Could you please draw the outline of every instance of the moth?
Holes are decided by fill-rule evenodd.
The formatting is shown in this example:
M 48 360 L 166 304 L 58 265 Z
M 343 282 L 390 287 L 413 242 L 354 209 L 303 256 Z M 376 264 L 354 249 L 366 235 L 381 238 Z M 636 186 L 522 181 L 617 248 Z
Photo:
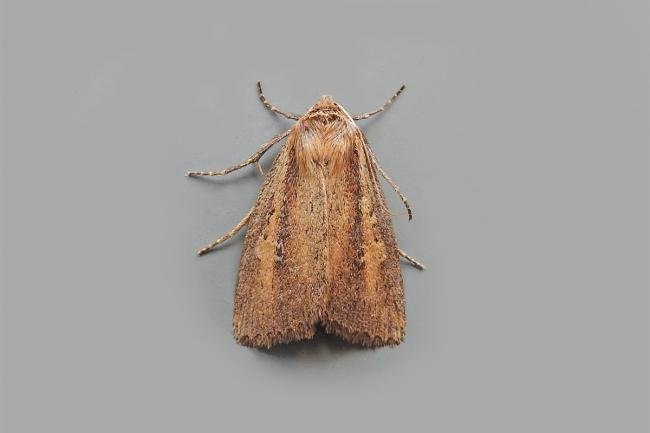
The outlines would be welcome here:
M 412 213 L 406 197 L 380 166 L 363 133 L 355 122 L 384 111 L 404 91 L 404 85 L 383 105 L 376 110 L 352 116 L 329 96 L 324 96 L 302 115 L 282 111 L 268 102 L 258 81 L 259 98 L 266 108 L 296 122 L 290 129 L 275 136 L 244 161 L 220 171 L 189 171 L 187 177 L 222 176 L 255 163 L 265 178 L 253 207 L 233 229 L 199 251 L 199 255 L 207 254 L 248 225 L 242 253 L 235 297 L 233 327 L 236 341 L 243 345 L 266 348 L 282 343 L 312 338 L 319 328 L 351 343 L 374 347 L 399 344 L 404 338 L 406 320 L 403 283 L 400 266 L 400 257 L 420 270 L 425 267 L 398 248 L 389 211 L 379 181 L 381 175 L 403 201 L 410 221 Z M 259 161 L 270 148 L 285 138 L 286 142 L 267 173 L 263 173 Z

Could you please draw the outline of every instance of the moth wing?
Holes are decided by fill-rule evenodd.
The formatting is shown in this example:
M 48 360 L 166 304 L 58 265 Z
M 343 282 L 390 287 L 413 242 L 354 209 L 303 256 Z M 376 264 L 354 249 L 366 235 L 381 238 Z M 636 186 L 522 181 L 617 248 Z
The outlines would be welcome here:
M 266 176 L 250 219 L 242 254 L 235 298 L 233 326 L 235 337 L 240 344 L 261 347 L 269 347 L 279 343 L 310 338 L 314 335 L 319 319 L 325 283 L 324 262 L 322 256 L 326 233 L 322 211 L 324 203 L 321 190 L 313 178 L 299 176 L 296 160 L 294 140 L 290 137 Z
M 305 168 L 304 148 L 299 148 L 300 158 L 295 157 L 300 137 L 291 135 L 267 175 L 252 213 L 242 255 L 234 308 L 234 331 L 237 341 L 246 345 L 265 347 L 296 340 L 311 338 L 321 323 L 328 332 L 337 334 L 348 341 L 369 346 L 392 345 L 402 341 L 405 324 L 404 297 L 398 252 L 391 220 L 373 164 L 361 132 L 357 129 L 347 137 L 352 142 L 341 163 L 334 166 L 315 165 Z
M 328 254 L 328 289 L 326 293 L 323 322 L 327 331 L 337 334 L 348 341 L 369 346 L 394 345 L 402 342 L 406 322 L 403 284 L 400 265 L 400 259 L 389 211 L 363 134 L 357 129 L 355 133 L 353 151 L 349 153 L 348 158 L 340 175 L 327 178 L 327 191 L 329 215 L 328 230 L 332 235 L 327 238 Z

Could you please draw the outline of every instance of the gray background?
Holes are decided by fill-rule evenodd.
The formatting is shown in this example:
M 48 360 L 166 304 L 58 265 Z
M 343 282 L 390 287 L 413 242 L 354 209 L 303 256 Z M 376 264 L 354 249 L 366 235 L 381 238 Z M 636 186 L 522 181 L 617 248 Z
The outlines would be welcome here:
M 22 2 L 3 1 L 2 27 L 2 432 L 202 432 L 231 431 L 646 432 L 648 399 L 648 246 L 648 8 L 644 1 L 550 1 L 324 2 L 312 5 L 275 1 L 257 4 L 213 2 L 95 1 Z M 231 335 L 232 302 L 242 235 L 214 254 L 198 259 L 193 252 L 233 226 L 249 209 L 261 181 L 253 167 L 216 181 L 183 178 L 186 169 L 218 169 L 248 157 L 261 143 L 292 123 L 265 110 L 256 99 L 254 82 L 263 79 L 270 101 L 290 111 L 302 111 L 326 92 L 354 113 L 377 107 L 404 81 L 409 88 L 389 111 L 362 124 L 381 162 L 411 200 L 416 218 L 394 217 L 400 246 L 430 266 L 426 273 L 404 266 L 409 324 L 406 342 L 396 349 L 359 350 L 328 336 L 266 352 L 236 346 Z M 403 212 L 393 193 L 386 188 L 393 210 Z

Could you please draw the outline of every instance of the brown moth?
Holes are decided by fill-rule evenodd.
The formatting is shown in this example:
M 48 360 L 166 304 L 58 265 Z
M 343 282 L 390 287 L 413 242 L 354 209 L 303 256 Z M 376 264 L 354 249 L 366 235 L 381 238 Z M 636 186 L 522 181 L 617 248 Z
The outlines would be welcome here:
M 384 105 L 372 112 L 351 116 L 329 96 L 324 96 L 303 115 L 284 112 L 269 103 L 258 81 L 259 96 L 266 108 L 298 122 L 288 130 L 275 136 L 244 162 L 217 172 L 188 172 L 186 176 L 221 176 L 254 163 L 258 163 L 263 154 L 283 138 L 288 138 L 265 177 L 256 202 L 240 223 L 229 232 L 198 252 L 200 256 L 210 251 L 248 225 L 241 261 L 235 298 L 233 327 L 236 341 L 244 345 L 268 348 L 276 344 L 311 338 L 319 327 L 348 341 L 366 346 L 397 345 L 403 340 L 406 320 L 403 284 L 400 267 L 400 257 L 419 269 L 425 268 L 397 247 L 390 215 L 378 178 L 379 174 L 393 187 L 405 205 L 410 220 L 412 215 L 406 198 L 379 165 L 364 135 L 355 123 L 385 110 L 406 87 L 401 87 Z

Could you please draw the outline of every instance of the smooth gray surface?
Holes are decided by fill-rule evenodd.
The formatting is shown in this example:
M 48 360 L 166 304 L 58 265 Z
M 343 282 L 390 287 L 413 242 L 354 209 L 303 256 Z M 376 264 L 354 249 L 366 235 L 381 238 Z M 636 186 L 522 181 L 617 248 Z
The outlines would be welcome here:
M 647 432 L 648 395 L 648 225 L 648 8 L 644 1 L 438 1 L 425 4 L 327 1 L 313 7 L 279 1 L 258 4 L 207 2 L 102 1 L 14 2 L 3 1 L 2 23 L 2 432 L 120 432 L 351 431 L 400 432 Z M 354 113 L 377 107 L 404 81 L 409 88 L 388 112 L 362 124 L 381 162 L 413 202 L 415 220 L 396 215 L 395 224 L 401 246 L 430 266 L 425 273 L 404 266 L 409 321 L 407 339 L 400 348 L 369 351 L 346 346 L 331 337 L 268 352 L 238 347 L 231 337 L 232 300 L 242 236 L 218 252 L 199 259 L 192 252 L 232 227 L 249 208 L 261 181 L 253 167 L 225 179 L 202 181 L 182 177 L 186 169 L 218 169 L 248 157 L 260 143 L 292 124 L 265 110 L 256 98 L 254 82 L 263 79 L 270 101 L 289 111 L 303 110 L 326 92 Z M 385 188 L 396 214 L 403 210 L 392 192 Z

